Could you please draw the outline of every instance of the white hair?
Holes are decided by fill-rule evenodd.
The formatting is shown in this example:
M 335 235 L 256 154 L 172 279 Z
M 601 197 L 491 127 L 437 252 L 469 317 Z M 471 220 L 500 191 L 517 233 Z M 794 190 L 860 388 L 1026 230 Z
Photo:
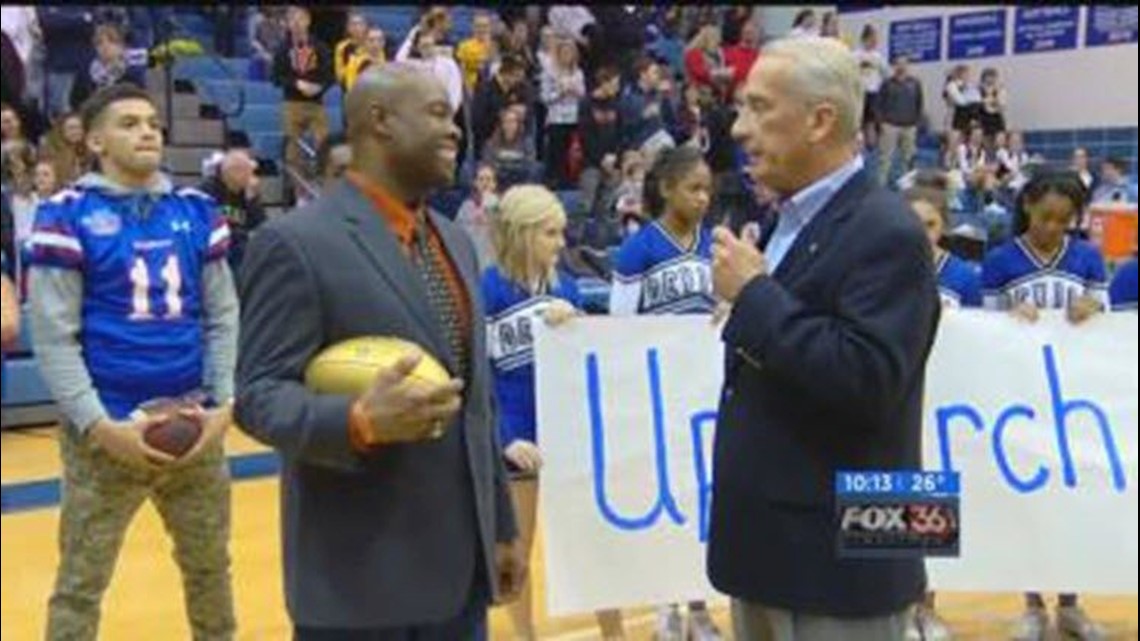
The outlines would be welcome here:
M 860 132 L 864 97 L 864 90 L 857 61 L 851 51 L 837 39 L 822 37 L 780 38 L 765 46 L 760 57 L 785 57 L 792 63 L 789 67 L 789 89 L 810 102 L 826 102 L 834 106 L 838 113 L 839 132 L 844 142 L 855 140 Z

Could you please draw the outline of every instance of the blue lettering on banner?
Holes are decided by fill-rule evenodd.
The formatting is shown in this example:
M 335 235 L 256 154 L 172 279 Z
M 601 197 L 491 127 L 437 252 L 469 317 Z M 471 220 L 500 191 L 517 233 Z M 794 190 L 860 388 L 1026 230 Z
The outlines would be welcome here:
M 908 493 L 902 479 L 921 476 L 923 492 L 957 493 L 957 480 L 941 473 L 957 474 L 951 454 L 953 437 L 962 438 L 988 433 L 997 474 L 1010 489 L 1019 494 L 1032 494 L 1048 486 L 1056 470 L 1064 486 L 1075 489 L 1080 483 L 1070 441 L 1074 418 L 1091 419 L 1098 430 L 1113 490 L 1118 493 L 1125 493 L 1128 483 L 1112 425 L 1105 410 L 1092 399 L 1066 397 L 1055 348 L 1046 344 L 1042 349 L 1042 370 L 1049 393 L 1049 406 L 1042 409 L 1015 401 L 1000 410 L 990 423 L 978 408 L 966 401 L 937 407 L 934 411 L 939 460 L 931 472 L 884 477 L 879 486 L 872 484 L 857 490 L 899 495 Z M 662 377 L 657 348 L 649 348 L 646 354 L 646 361 L 657 494 L 653 503 L 638 514 L 614 507 L 607 492 L 607 474 L 606 429 L 598 355 L 591 351 L 584 358 L 592 453 L 592 472 L 594 500 L 601 517 L 618 530 L 631 531 L 654 528 L 664 513 L 676 526 L 684 526 L 687 520 L 672 489 L 667 446 L 669 431 L 665 423 Z M 699 540 L 707 543 L 713 484 L 711 454 L 706 445 L 717 423 L 717 411 L 701 407 L 689 415 Z M 1040 429 L 1041 422 L 1051 420 L 1057 451 L 1057 465 L 1051 467 L 1049 460 L 1011 462 L 1007 447 L 1011 435 L 1021 430 Z
M 587 386 L 589 401 L 592 444 L 595 502 L 606 520 L 622 530 L 636 530 L 652 527 L 665 510 L 676 524 L 684 524 L 685 520 L 670 489 L 660 378 L 657 349 L 650 349 L 646 355 L 649 374 L 658 494 L 655 504 L 644 514 L 638 517 L 621 516 L 610 504 L 606 494 L 605 471 L 606 462 L 604 440 L 605 427 L 603 418 L 600 379 L 596 354 L 591 352 L 586 357 Z
M 1091 399 L 1066 399 L 1062 390 L 1061 379 L 1053 346 L 1047 345 L 1042 348 L 1045 378 L 1048 385 L 1054 427 L 1063 483 L 1070 488 L 1075 488 L 1079 482 L 1070 446 L 1069 420 L 1077 413 L 1092 417 L 1099 429 L 1105 454 L 1110 468 L 1112 487 L 1117 493 L 1123 493 L 1128 485 L 1111 423 L 1103 409 Z M 1050 468 L 1041 461 L 1033 472 L 1015 470 L 1010 463 L 1005 448 L 1006 430 L 1015 426 L 1010 421 L 1018 420 L 1024 429 L 1035 427 L 1038 414 L 1034 408 L 1015 402 L 999 413 L 994 422 L 991 438 L 994 459 L 1002 478 L 1010 488 L 1020 493 L 1033 493 L 1046 486 L 1050 477 Z M 966 402 L 937 408 L 936 413 L 941 470 L 954 471 L 951 455 L 951 426 L 964 421 L 972 427 L 974 433 L 986 431 L 986 421 L 979 411 Z
M 699 538 L 702 543 L 707 542 L 712 493 L 712 478 L 710 465 L 706 464 L 707 458 L 704 449 L 704 434 L 706 426 L 715 429 L 718 414 L 714 411 L 702 411 L 693 415 L 690 420 L 692 433 L 694 465 L 698 502 L 699 524 Z
M 1090 6 L 1087 15 L 1085 46 L 1090 47 L 1133 43 L 1138 41 L 1138 10 L 1136 6 Z
M 1014 54 L 1021 54 L 1068 50 L 1076 48 L 1080 6 L 1052 6 L 1022 7 L 1016 8 L 1014 34 Z
M 950 17 L 948 56 L 949 60 L 967 59 L 1005 55 L 1005 46 L 1007 14 L 1005 8 L 991 11 L 973 12 Z
M 889 57 L 892 61 L 900 56 L 904 56 L 912 63 L 936 62 L 941 60 L 942 38 L 942 17 L 937 17 L 897 21 L 890 22 L 889 35 Z

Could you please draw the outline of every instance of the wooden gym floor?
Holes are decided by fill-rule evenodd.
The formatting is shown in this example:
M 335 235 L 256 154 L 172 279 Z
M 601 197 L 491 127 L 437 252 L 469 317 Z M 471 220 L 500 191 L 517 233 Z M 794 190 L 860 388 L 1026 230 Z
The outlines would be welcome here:
M 0 480 L 3 484 L 3 511 L 0 520 L 0 639 L 14 641 L 42 639 L 46 606 L 57 562 L 56 536 L 59 459 L 54 428 L 0 433 Z M 278 486 L 265 448 L 232 430 L 227 445 L 234 471 L 232 555 L 235 593 L 240 640 L 286 641 L 291 634 L 283 603 L 279 551 Z M 101 638 L 112 641 L 142 639 L 188 639 L 178 573 L 170 554 L 170 544 L 152 507 L 147 504 L 131 527 L 114 579 L 104 601 Z M 956 640 L 1001 640 L 1021 607 L 1018 594 L 948 593 L 939 595 L 939 609 L 955 633 Z M 1085 607 L 1110 630 L 1112 639 L 1137 639 L 1138 597 L 1089 597 L 1083 600 Z M 540 638 L 562 640 L 599 638 L 592 616 L 549 619 L 540 605 L 536 616 Z M 651 639 L 654 619 L 650 607 L 626 612 L 626 629 L 630 639 Z M 493 639 L 510 639 L 510 627 L 503 612 L 493 611 L 491 619 Z M 541 550 L 537 550 L 533 566 L 536 599 L 542 600 Z M 724 604 L 713 606 L 714 617 L 727 632 L 727 612 Z

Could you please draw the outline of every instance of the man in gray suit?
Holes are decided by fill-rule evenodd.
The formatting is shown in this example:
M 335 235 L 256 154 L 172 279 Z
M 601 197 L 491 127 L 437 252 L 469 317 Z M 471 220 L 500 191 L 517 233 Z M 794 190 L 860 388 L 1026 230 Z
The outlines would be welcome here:
M 432 76 L 409 64 L 393 64 L 364 73 L 347 97 L 348 135 L 354 159 L 345 179 L 334 181 L 316 201 L 259 229 L 248 245 L 240 291 L 243 302 L 235 416 L 244 431 L 275 448 L 282 456 L 283 548 L 287 605 L 297 640 L 341 640 L 470 639 L 483 633 L 488 602 L 513 598 L 526 573 L 493 420 L 492 393 L 474 247 L 460 228 L 425 207 L 426 195 L 454 177 L 459 136 L 444 89 Z M 396 336 L 416 343 L 446 366 L 454 378 L 444 385 L 412 385 L 405 380 L 420 358 L 408 357 L 378 374 L 371 388 L 358 397 L 315 394 L 302 385 L 305 367 L 321 349 L 347 339 L 367 335 Z

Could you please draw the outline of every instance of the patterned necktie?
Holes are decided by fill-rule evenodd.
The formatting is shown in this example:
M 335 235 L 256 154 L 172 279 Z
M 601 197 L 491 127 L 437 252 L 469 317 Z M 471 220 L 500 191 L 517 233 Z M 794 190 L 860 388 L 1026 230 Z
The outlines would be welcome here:
M 424 281 L 428 295 L 429 304 L 439 320 L 458 367 L 457 376 L 466 377 L 468 356 L 458 309 L 458 303 L 453 296 L 444 271 L 446 258 L 440 254 L 436 245 L 429 240 L 426 220 L 420 220 L 414 235 L 413 258 Z

